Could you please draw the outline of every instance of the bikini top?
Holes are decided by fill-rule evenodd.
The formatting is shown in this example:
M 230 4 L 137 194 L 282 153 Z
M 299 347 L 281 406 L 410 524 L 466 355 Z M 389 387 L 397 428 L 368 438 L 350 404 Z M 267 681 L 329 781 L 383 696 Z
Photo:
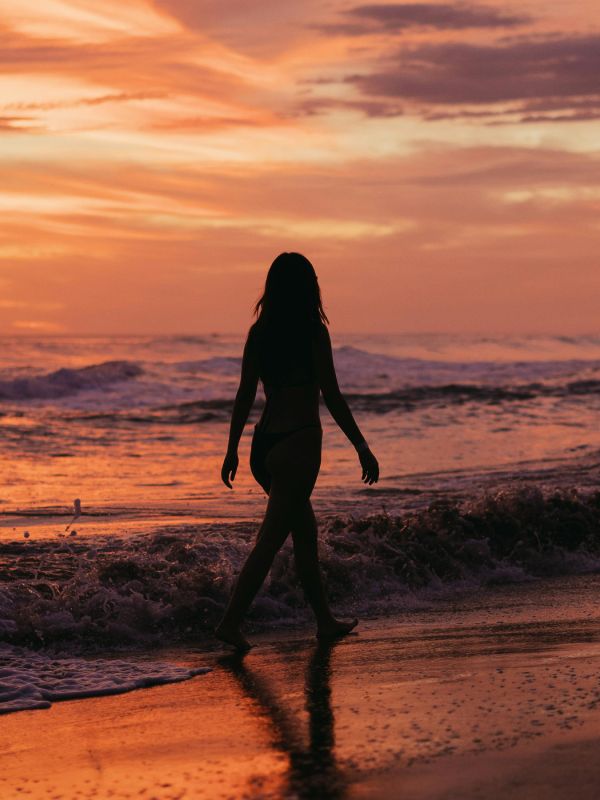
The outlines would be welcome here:
M 260 377 L 267 397 L 276 389 L 314 384 L 317 379 L 310 336 L 286 337 L 275 338 L 270 342 L 268 347 L 257 337 L 256 342 Z

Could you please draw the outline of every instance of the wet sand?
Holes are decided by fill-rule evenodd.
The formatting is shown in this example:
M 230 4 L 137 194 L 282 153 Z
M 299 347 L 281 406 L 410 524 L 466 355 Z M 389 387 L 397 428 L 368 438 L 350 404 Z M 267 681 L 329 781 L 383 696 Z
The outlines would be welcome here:
M 597 798 L 600 772 L 596 755 L 600 724 L 600 616 L 595 607 L 600 578 L 591 576 L 509 587 L 400 618 L 363 621 L 360 632 L 330 648 L 316 647 L 311 637 L 298 632 L 276 637 L 254 637 L 258 645 L 245 659 L 223 656 L 223 652 L 191 649 L 144 655 L 195 666 L 212 665 L 214 671 L 181 684 L 157 687 L 120 696 L 59 703 L 45 711 L 23 712 L 5 716 L 0 723 L 0 797 L 58 798 L 402 798 L 406 800 L 525 798 Z

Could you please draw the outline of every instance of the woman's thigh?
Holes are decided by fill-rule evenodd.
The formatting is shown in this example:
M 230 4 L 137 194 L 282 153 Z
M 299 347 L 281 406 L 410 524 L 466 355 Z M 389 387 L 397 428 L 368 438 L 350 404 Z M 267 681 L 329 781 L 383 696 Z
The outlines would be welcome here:
M 319 472 L 321 461 L 322 429 L 316 426 L 297 431 L 276 444 L 268 453 L 265 462 L 268 471 L 271 477 L 270 497 L 275 494 L 283 500 L 287 499 L 292 502 L 304 502 L 310 497 Z

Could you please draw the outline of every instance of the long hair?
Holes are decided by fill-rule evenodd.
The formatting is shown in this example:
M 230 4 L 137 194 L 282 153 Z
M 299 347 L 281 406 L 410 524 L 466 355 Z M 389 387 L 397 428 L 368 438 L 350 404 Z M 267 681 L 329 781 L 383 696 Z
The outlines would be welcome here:
M 274 259 L 268 272 L 263 293 L 255 305 L 254 311 L 259 323 L 268 325 L 288 322 L 289 323 L 315 322 L 328 323 L 329 321 L 324 311 L 320 289 L 314 267 L 306 257 L 297 252 L 283 252 Z

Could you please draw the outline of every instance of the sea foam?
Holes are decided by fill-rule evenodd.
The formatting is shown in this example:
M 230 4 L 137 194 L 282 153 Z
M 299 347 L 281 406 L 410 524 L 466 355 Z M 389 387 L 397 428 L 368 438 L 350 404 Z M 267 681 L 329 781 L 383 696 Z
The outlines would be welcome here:
M 111 361 L 78 368 L 62 368 L 47 374 L 37 375 L 0 380 L 0 399 L 14 401 L 36 399 L 53 399 L 73 395 L 85 390 L 105 390 L 113 384 L 134 378 L 142 374 L 143 370 L 138 364 L 128 361 Z
M 7 541 L 0 545 L 0 639 L 15 644 L 85 643 L 101 647 L 111 644 L 146 646 L 153 643 L 209 635 L 222 613 L 240 567 L 255 539 L 257 526 L 247 523 L 173 526 L 142 535 Z M 397 516 L 382 514 L 361 518 L 335 516 L 322 521 L 320 536 L 321 561 L 329 595 L 337 611 L 356 615 L 413 608 L 436 601 L 457 589 L 483 590 L 486 586 L 558 575 L 592 572 L 600 569 L 600 493 L 583 495 L 574 490 L 547 491 L 531 486 L 494 491 L 466 502 L 439 499 L 422 510 Z M 285 625 L 309 619 L 303 595 L 296 574 L 290 543 L 278 555 L 265 588 L 253 605 L 248 621 L 256 628 Z
M 112 659 L 88 659 L 72 656 L 62 657 L 0 643 L 0 715 L 16 711 L 48 708 L 57 701 L 118 694 L 141 688 L 182 681 L 211 670 L 207 668 L 187 668 L 159 662 L 136 662 L 132 660 Z

